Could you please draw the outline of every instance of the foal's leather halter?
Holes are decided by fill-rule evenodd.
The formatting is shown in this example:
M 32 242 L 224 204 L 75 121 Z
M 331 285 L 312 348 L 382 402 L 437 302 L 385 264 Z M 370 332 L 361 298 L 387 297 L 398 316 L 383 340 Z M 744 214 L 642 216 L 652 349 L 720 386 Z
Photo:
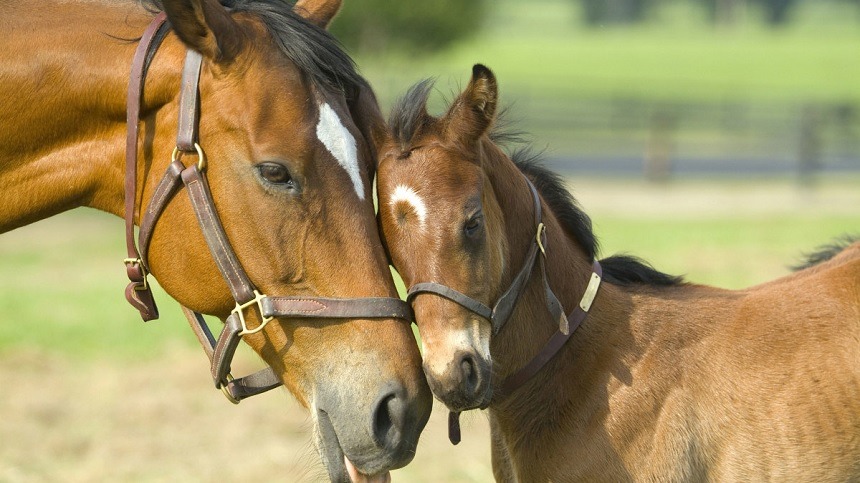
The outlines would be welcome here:
M 126 290 L 126 297 L 146 321 L 158 318 L 158 312 L 147 281 L 148 267 L 146 258 L 154 226 L 167 204 L 184 184 L 208 247 L 237 304 L 226 322 L 217 342 L 200 314 L 183 306 L 183 311 L 211 362 L 211 372 L 216 387 L 221 389 L 230 401 L 236 403 L 245 398 L 278 387 L 282 382 L 270 367 L 236 380 L 230 373 L 230 364 L 242 335 L 258 333 L 274 318 L 336 318 L 340 319 L 397 318 L 408 322 L 412 319 L 410 306 L 399 299 L 385 297 L 367 298 L 272 297 L 261 294 L 253 285 L 234 252 L 217 214 L 205 174 L 206 159 L 197 137 L 199 115 L 198 86 L 202 57 L 198 52 L 189 50 L 186 55 L 181 87 L 177 144 L 167 171 L 157 186 L 146 210 L 141 216 L 139 235 L 140 251 L 136 245 L 134 235 L 134 219 L 137 183 L 138 128 L 142 90 L 144 83 L 146 58 L 155 52 L 154 39 L 165 26 L 166 15 L 162 12 L 155 17 L 143 35 L 134 56 L 128 93 L 126 166 L 125 185 L 125 216 L 128 257 L 125 261 L 130 282 Z M 244 312 L 256 306 L 263 321 L 255 327 L 248 327 Z M 182 161 L 183 155 L 196 155 L 197 162 L 187 167 Z
M 560 302 L 550 287 L 546 273 L 545 262 L 547 241 L 542 216 L 541 202 L 537 190 L 527 177 L 526 182 L 533 197 L 536 227 L 536 233 L 528 251 L 524 264 L 507 289 L 499 298 L 492 308 L 470 297 L 447 286 L 433 282 L 416 283 L 408 290 L 407 302 L 411 303 L 417 295 L 424 293 L 432 293 L 450 300 L 492 322 L 494 336 L 502 329 L 510 317 L 531 276 L 536 261 L 539 260 L 546 307 L 554 320 L 558 321 L 559 329 L 547 342 L 541 350 L 531 361 L 504 380 L 494 399 L 508 396 L 532 377 L 556 354 L 585 319 L 599 288 L 602 276 L 602 268 L 598 261 L 594 259 L 591 277 L 579 305 L 567 316 Z M 449 437 L 454 445 L 460 441 L 458 412 L 451 412 L 449 416 Z

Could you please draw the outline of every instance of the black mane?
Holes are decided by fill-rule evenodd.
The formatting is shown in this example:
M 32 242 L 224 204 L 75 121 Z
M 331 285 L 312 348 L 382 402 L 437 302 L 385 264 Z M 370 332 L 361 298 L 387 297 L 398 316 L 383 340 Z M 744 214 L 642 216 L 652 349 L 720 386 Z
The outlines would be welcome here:
M 338 41 L 325 30 L 310 23 L 292 10 L 293 3 L 285 0 L 220 0 L 220 3 L 233 12 L 248 12 L 260 18 L 268 29 L 280 51 L 317 85 L 340 90 L 350 99 L 366 82 L 358 73 L 352 59 L 347 55 Z M 161 0 L 140 0 L 149 11 L 162 11 Z
M 599 243 L 593 231 L 590 217 L 583 212 L 572 195 L 567 189 L 561 176 L 547 169 L 540 161 L 540 155 L 526 148 L 514 151 L 510 156 L 517 168 L 531 180 L 565 230 L 580 246 L 590 259 L 596 259 L 599 249 Z M 426 79 L 410 88 L 404 96 L 397 100 L 390 114 L 388 124 L 395 141 L 403 147 L 409 144 L 430 118 L 426 114 L 427 99 L 433 86 L 432 79 Z M 636 257 L 623 254 L 609 257 L 600 261 L 607 281 L 620 285 L 643 284 L 662 286 L 673 286 L 685 283 L 682 277 L 669 275 L 656 270 L 648 263 Z M 512 129 L 504 116 L 508 109 L 503 109 L 496 120 L 489 139 L 498 144 L 521 143 L 522 134 Z
M 844 234 L 827 244 L 817 247 L 814 252 L 805 254 L 804 259 L 800 264 L 790 267 L 794 271 L 799 271 L 828 261 L 844 250 L 850 245 L 860 240 L 860 235 L 852 235 Z
M 522 149 L 512 153 L 511 158 L 519 169 L 532 181 L 569 236 L 574 238 L 590 259 L 596 259 L 599 248 L 599 243 L 593 231 L 590 217 L 582 211 L 575 199 L 567 189 L 561 176 L 551 171 L 541 164 L 538 156 L 527 149 Z M 619 254 L 600 260 L 606 281 L 620 285 L 643 284 L 662 286 L 671 286 L 683 284 L 684 278 L 666 274 L 657 270 L 640 258 L 625 254 Z

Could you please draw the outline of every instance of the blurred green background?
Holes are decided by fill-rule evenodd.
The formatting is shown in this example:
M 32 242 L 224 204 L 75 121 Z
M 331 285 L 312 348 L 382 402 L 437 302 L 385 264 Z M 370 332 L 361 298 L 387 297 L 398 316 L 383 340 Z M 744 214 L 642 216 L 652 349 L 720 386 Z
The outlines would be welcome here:
M 818 173 L 860 170 L 860 2 L 840 0 L 568 0 L 440 2 L 421 2 L 422 9 L 409 10 L 410 1 L 372 0 L 373 9 L 361 2 L 346 2 L 342 16 L 334 22 L 335 33 L 340 21 L 370 26 L 360 37 L 342 36 L 386 107 L 411 84 L 425 77 L 437 77 L 436 110 L 467 82 L 473 64 L 480 61 L 496 72 L 503 104 L 512 106 L 510 117 L 545 151 L 550 165 L 565 172 L 635 177 L 663 180 L 680 175 L 793 176 L 811 184 Z M 435 42 L 420 43 L 412 34 L 425 35 L 426 23 L 436 18 L 470 19 L 466 26 L 441 20 L 438 27 L 451 39 L 443 49 Z M 376 28 L 387 16 L 393 16 L 386 29 Z M 405 44 L 393 42 L 401 35 L 409 38 Z
M 376 90 L 385 111 L 411 84 L 426 77 L 438 78 L 432 107 L 437 113 L 467 81 L 473 63 L 486 63 L 498 76 L 503 104 L 511 105 L 511 119 L 545 155 L 548 164 L 565 174 L 576 197 L 591 216 L 605 256 L 619 251 L 637 254 L 669 273 L 686 274 L 690 281 L 740 289 L 783 275 L 809 251 L 843 233 L 860 233 L 860 4 L 854 0 L 626 0 L 440 1 L 347 0 L 333 27 Z M 210 384 L 205 358 L 174 301 L 158 291 L 162 320 L 144 325 L 124 300 L 123 229 L 120 219 L 83 208 L 0 236 L 0 379 L 8 389 L 0 402 L 0 481 L 271 481 L 321 481 L 324 477 L 310 443 L 310 429 L 304 411 L 282 390 L 232 406 Z M 480 413 L 464 417 L 464 442 L 454 449 L 445 440 L 445 412 L 437 407 L 411 466 L 393 473 L 395 481 L 490 481 L 487 423 Z M 260 363 L 246 351 L 238 364 L 249 369 Z

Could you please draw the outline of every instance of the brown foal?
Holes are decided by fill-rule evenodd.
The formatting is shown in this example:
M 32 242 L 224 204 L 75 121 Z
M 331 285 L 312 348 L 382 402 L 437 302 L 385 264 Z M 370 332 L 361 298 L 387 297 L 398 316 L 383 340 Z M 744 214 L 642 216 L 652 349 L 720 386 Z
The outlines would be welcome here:
M 140 224 L 148 207 L 161 206 L 148 247 L 130 266 L 148 268 L 164 289 L 185 307 L 226 320 L 243 314 L 244 339 L 270 365 L 277 377 L 312 414 L 316 444 L 332 481 L 381 477 L 412 460 L 419 435 L 429 417 L 431 397 L 421 370 L 420 356 L 408 323 L 391 312 L 358 316 L 348 309 L 321 319 L 292 310 L 291 316 L 278 316 L 277 303 L 304 302 L 309 314 L 322 299 L 391 300 L 396 294 L 376 226 L 371 192 L 376 138 L 385 128 L 374 95 L 351 61 L 325 29 L 340 5 L 340 0 L 301 0 L 294 6 L 278 0 L 217 0 L 109 1 L 26 0 L 3 3 L 0 26 L 0 182 L 4 201 L 0 205 L 0 233 L 83 205 L 123 216 L 126 178 L 131 181 L 132 222 Z M 132 155 L 137 150 L 137 170 L 126 177 L 126 89 L 138 40 L 159 10 L 164 10 L 169 28 L 158 31 L 146 63 L 138 140 L 130 134 Z M 183 175 L 174 193 L 158 190 L 170 162 L 180 118 L 199 121 L 199 157 L 194 149 L 181 156 Z M 275 319 L 261 327 L 265 302 L 255 301 L 234 311 L 234 281 L 222 278 L 225 263 L 232 273 L 248 274 L 243 284 L 271 297 Z M 202 56 L 199 83 L 182 84 L 198 97 L 179 113 L 183 60 L 193 55 Z M 212 202 L 198 206 L 182 191 L 206 199 L 208 191 L 190 191 L 208 179 Z M 221 220 L 223 236 L 210 237 L 213 225 L 201 219 Z M 212 243 L 235 255 L 213 259 Z M 216 378 L 217 385 L 233 382 Z
M 389 139 L 380 151 L 378 182 L 381 232 L 394 264 L 408 285 L 424 350 L 424 370 L 433 391 L 453 411 L 488 407 L 492 433 L 493 469 L 498 481 L 852 481 L 860 479 L 860 243 L 852 244 L 830 260 L 769 283 L 736 292 L 692 284 L 658 272 L 634 257 L 616 256 L 596 262 L 597 246 L 588 217 L 578 208 L 561 179 L 521 153 L 508 156 L 495 142 L 491 129 L 497 113 L 497 83 L 489 69 L 476 64 L 470 83 L 439 119 L 426 113 L 430 83 L 415 86 L 395 107 L 389 121 Z M 525 283 L 508 320 L 504 317 L 509 289 Z

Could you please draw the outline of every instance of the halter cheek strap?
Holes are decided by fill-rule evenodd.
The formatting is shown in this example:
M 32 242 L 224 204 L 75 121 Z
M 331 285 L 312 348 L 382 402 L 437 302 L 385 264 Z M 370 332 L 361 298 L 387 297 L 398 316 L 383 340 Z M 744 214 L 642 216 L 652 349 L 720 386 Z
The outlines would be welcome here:
M 124 212 L 126 234 L 127 256 L 125 260 L 126 270 L 130 282 L 125 291 L 125 295 L 130 304 L 138 310 L 144 321 L 158 319 L 158 312 L 147 279 L 148 271 L 137 247 L 134 234 L 134 218 L 137 195 L 137 166 L 140 108 L 144 81 L 146 60 L 150 52 L 154 52 L 153 41 L 165 26 L 166 14 L 162 11 L 151 22 L 142 36 L 134 55 L 131 71 L 127 99 L 126 169 L 124 184 L 125 199 Z

